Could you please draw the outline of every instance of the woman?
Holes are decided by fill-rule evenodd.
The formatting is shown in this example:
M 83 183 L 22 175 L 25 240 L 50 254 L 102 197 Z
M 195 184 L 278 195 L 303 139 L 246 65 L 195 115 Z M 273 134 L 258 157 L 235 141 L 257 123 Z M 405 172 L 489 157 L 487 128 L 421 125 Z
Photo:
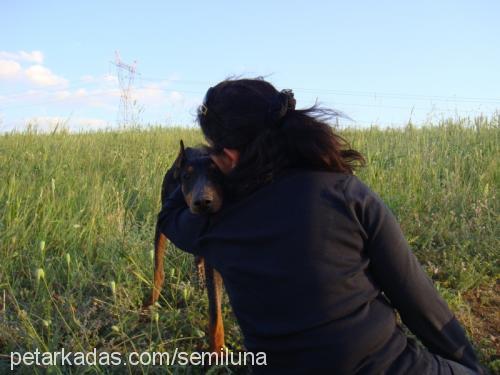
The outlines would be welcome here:
M 212 150 L 212 158 L 226 177 L 227 192 L 222 210 L 210 218 L 190 214 L 179 188 L 170 196 L 160 215 L 162 232 L 178 247 L 189 252 L 202 255 L 221 273 L 233 309 L 243 333 L 247 350 L 267 353 L 267 366 L 254 367 L 254 373 L 285 374 L 471 374 L 481 372 L 474 352 L 461 327 L 410 250 L 394 217 L 378 196 L 353 175 L 353 169 L 364 162 L 362 155 L 349 147 L 325 122 L 328 114 L 337 114 L 314 107 L 297 111 L 291 90 L 279 92 L 269 83 L 261 79 L 225 80 L 209 90 L 198 114 L 199 124 Z M 395 309 L 399 312 L 403 323 L 425 344 L 423 349 L 406 335 L 397 323 Z

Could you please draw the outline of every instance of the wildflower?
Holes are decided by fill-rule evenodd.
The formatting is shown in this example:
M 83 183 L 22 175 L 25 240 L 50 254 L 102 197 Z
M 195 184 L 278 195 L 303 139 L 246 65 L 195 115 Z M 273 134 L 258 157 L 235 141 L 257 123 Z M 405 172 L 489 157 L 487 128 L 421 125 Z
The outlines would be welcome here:
M 116 296 L 116 285 L 115 281 L 111 281 L 110 284 L 110 286 L 113 296 Z
M 35 273 L 36 277 L 36 283 L 39 284 L 39 282 L 42 280 L 40 279 L 45 279 L 45 273 L 43 269 L 42 268 L 38 268 Z
M 39 242 L 39 247 L 40 251 L 42 254 L 43 256 L 45 252 L 45 250 L 46 244 L 44 240 L 43 240 Z

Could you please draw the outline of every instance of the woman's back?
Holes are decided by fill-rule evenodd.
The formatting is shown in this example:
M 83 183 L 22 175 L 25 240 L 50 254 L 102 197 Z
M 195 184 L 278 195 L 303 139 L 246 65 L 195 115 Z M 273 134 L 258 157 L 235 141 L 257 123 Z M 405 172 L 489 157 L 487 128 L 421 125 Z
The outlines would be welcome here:
M 339 371 L 351 372 L 358 369 L 371 355 L 375 355 L 391 340 L 395 341 L 384 354 L 387 363 L 392 362 L 405 347 L 406 339 L 396 329 L 395 313 L 368 272 L 369 260 L 365 247 L 366 234 L 356 217 L 347 196 L 354 192 L 351 184 L 360 184 L 359 180 L 349 175 L 326 172 L 311 172 L 294 170 L 237 203 L 231 204 L 213 218 L 210 229 L 199 240 L 198 244 L 207 260 L 221 273 L 234 310 L 245 337 L 245 344 L 250 350 L 281 353 L 292 351 L 299 353 L 329 348 L 328 363 L 335 363 Z M 290 341 L 290 335 L 296 336 Z

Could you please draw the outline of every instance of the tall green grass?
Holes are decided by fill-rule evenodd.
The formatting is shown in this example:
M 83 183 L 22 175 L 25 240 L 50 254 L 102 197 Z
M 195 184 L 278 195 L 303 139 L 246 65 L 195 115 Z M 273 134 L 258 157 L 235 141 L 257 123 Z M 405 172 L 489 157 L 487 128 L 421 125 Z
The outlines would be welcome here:
M 154 127 L 112 132 L 39 134 L 32 132 L 6 134 L 0 137 L 0 370 L 8 369 L 10 351 L 56 351 L 63 347 L 68 351 L 89 351 L 94 349 L 127 353 L 133 351 L 171 351 L 175 347 L 188 351 L 208 347 L 205 332 L 207 302 L 203 291 L 196 288 L 191 257 L 170 246 L 166 258 L 166 283 L 160 302 L 148 320 L 140 316 L 140 305 L 151 288 L 152 264 L 152 240 L 162 177 L 176 155 L 180 137 L 190 146 L 203 141 L 196 129 Z M 448 120 L 433 126 L 381 129 L 374 127 L 362 130 L 348 129 L 340 133 L 367 157 L 368 165 L 357 173 L 394 211 L 412 248 L 470 334 L 485 364 L 498 371 L 498 314 L 488 315 L 492 308 L 498 312 L 498 253 L 499 119 Z M 18 369 L 25 373 L 112 373 L 164 373 L 166 369 L 129 367 L 121 368 L 54 368 L 31 367 Z M 224 311 L 228 346 L 235 351 L 241 349 L 241 336 L 226 300 Z M 200 373 L 198 368 L 169 368 L 168 373 Z M 238 370 L 220 367 L 210 370 L 219 374 Z

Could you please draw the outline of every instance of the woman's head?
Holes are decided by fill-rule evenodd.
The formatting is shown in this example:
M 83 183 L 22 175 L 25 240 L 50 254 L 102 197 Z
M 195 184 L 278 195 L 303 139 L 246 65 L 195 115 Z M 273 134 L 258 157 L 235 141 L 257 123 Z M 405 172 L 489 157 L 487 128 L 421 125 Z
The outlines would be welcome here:
M 349 147 L 346 141 L 334 132 L 326 122 L 330 116 L 339 116 L 338 112 L 322 109 L 315 106 L 302 110 L 295 109 L 295 100 L 290 90 L 279 91 L 268 82 L 262 79 L 230 79 L 221 82 L 208 90 L 203 104 L 198 111 L 198 121 L 205 136 L 215 154 L 228 150 L 239 154 L 238 162 L 227 178 L 241 191 L 248 192 L 269 181 L 276 175 L 288 168 L 300 168 L 348 173 L 352 173 L 355 166 L 363 163 L 362 155 Z
M 288 104 L 287 95 L 279 92 L 269 83 L 261 79 L 240 79 L 238 80 L 226 80 L 209 89 L 198 115 L 198 120 L 207 139 L 217 146 L 234 149 L 241 149 L 250 143 L 264 131 L 278 125 L 279 119 L 284 115 Z

